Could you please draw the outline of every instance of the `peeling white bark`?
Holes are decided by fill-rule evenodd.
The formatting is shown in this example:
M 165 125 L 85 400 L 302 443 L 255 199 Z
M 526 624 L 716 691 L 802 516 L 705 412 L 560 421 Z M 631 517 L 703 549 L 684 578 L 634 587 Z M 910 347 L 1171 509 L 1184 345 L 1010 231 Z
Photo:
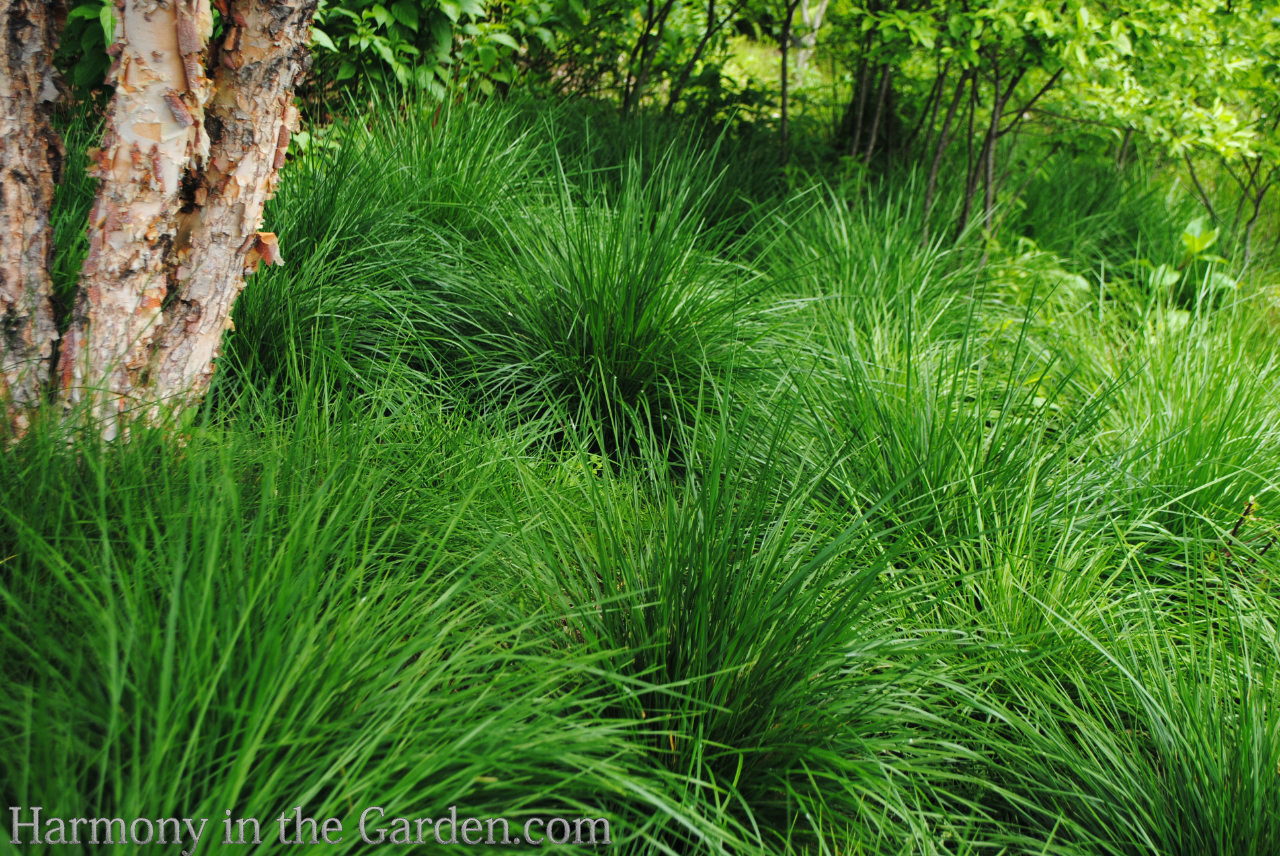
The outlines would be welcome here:
M 51 62 L 64 9 L 61 3 L 44 0 L 0 0 L 0 131 L 0 407 L 4 418 L 0 431 L 20 438 L 29 427 L 31 412 L 40 401 L 49 376 L 57 334 L 51 303 L 51 286 L 48 269 L 52 253 L 52 232 L 48 216 L 64 156 L 60 141 L 49 125 L 49 111 L 59 91 Z
M 307 47 L 316 1 L 282 2 L 275 0 L 233 0 L 228 7 L 228 29 L 214 72 L 215 95 L 206 109 L 212 140 L 210 160 L 179 231 L 176 279 L 180 287 L 176 300 L 165 309 L 163 330 L 155 350 L 150 374 L 156 400 L 182 407 L 202 395 L 210 382 L 224 332 L 231 327 L 231 309 L 244 284 L 244 275 L 255 270 L 259 261 L 282 263 L 274 234 L 259 232 L 264 205 L 273 193 L 297 119 L 292 103 L 294 88 L 309 64 Z
M 258 263 L 281 264 L 280 248 L 273 233 L 259 231 L 264 205 L 273 193 L 297 116 L 292 104 L 294 90 L 309 61 L 306 47 L 317 0 L 218 0 L 228 34 L 214 51 L 213 78 L 208 77 L 211 0 L 116 0 L 117 24 L 109 82 L 116 86 L 100 148 L 93 153 L 93 171 L 100 183 L 89 223 L 89 249 L 70 322 L 52 380 L 67 415 L 91 419 L 107 440 L 120 435 L 134 415 L 161 423 L 174 408 L 195 403 L 207 388 L 236 295 Z M 50 306 L 48 211 L 61 154 L 38 99 L 54 91 L 49 64 L 57 28 L 50 23 L 63 0 L 0 0 L 0 50 L 5 51 L 9 73 L 0 76 L 0 179 L 0 399 L 11 434 L 26 429 L 26 410 L 43 396 L 56 334 Z
M 182 176 L 208 155 L 208 137 L 204 128 L 204 108 L 212 89 L 203 72 L 205 43 L 213 27 L 209 0 L 117 0 L 116 57 L 110 76 L 115 89 L 102 144 L 95 157 L 99 189 L 90 217 L 90 248 L 81 276 L 81 287 L 59 361 L 59 384 L 68 407 L 86 406 L 108 440 L 118 434 L 120 415 L 147 399 L 145 374 L 168 286 L 169 252 L 175 236 Z

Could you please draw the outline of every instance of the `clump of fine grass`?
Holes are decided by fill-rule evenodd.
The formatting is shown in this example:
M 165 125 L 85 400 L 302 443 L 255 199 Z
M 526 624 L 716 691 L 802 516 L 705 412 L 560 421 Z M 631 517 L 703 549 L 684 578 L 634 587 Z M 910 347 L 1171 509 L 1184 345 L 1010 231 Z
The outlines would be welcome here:
M 1101 668 L 1058 663 L 1055 672 L 1035 671 L 1013 663 L 1005 694 L 978 702 L 995 726 L 988 734 L 993 770 L 1032 837 L 1047 836 L 1057 854 L 1174 854 L 1270 852 L 1280 845 L 1280 729 L 1271 713 L 1280 697 L 1274 622 L 1259 611 L 1255 592 L 1220 590 L 1194 581 L 1175 588 L 1154 588 L 1113 618 L 1100 635 L 1089 634 L 1064 615 L 1056 615 L 1066 634 L 1077 634 L 1105 660 Z
M 304 815 L 340 818 L 347 833 L 334 852 L 355 852 L 364 846 L 354 831 L 363 808 L 383 805 L 390 816 L 437 816 L 452 804 L 462 813 L 517 819 L 538 815 L 600 816 L 599 797 L 645 777 L 619 735 L 629 724 L 600 716 L 609 699 L 574 692 L 603 655 L 548 655 L 534 614 L 514 617 L 489 595 L 488 549 L 467 534 L 468 505 L 430 488 L 423 476 L 445 470 L 445 453 L 386 461 L 386 435 L 377 444 L 358 424 L 334 431 L 324 413 L 292 419 L 293 430 L 233 422 L 200 429 L 182 445 L 138 429 L 127 445 L 66 447 L 58 436 L 34 434 L 0 460 L 0 661 L 4 675 L 2 793 L 7 805 L 41 805 L 48 817 L 224 817 L 224 811 L 261 820 L 268 841 L 275 816 L 301 806 Z M 654 813 L 640 792 L 630 792 L 613 818 L 620 842 L 645 839 L 639 818 Z M 302 412 L 324 411 L 322 400 L 311 398 Z
M 731 180 L 715 182 L 706 188 L 710 197 L 707 208 L 710 219 L 738 228 L 743 227 L 759 206 L 768 206 L 787 190 L 777 149 L 772 140 L 761 141 L 759 130 L 745 123 L 718 122 L 706 117 L 675 117 L 644 110 L 628 115 L 621 114 L 612 103 L 582 99 L 560 105 L 553 123 L 545 123 L 545 116 L 538 116 L 538 125 L 549 130 L 558 156 L 570 177 L 592 176 L 592 187 L 611 201 L 621 191 L 626 173 L 617 167 L 636 157 L 646 172 L 673 149 L 699 148 L 709 160 L 711 174 L 727 171 Z M 545 108 L 535 103 L 540 113 L 545 114 Z
M 289 263 L 251 278 L 206 411 L 176 441 L 142 430 L 115 448 L 38 431 L 0 460 L 0 797 L 62 816 L 275 815 L 295 807 L 353 824 L 366 805 L 397 812 L 607 816 L 624 853 L 1267 853 L 1277 849 L 1276 560 L 1265 519 L 1279 462 L 1273 320 L 1248 284 L 1228 289 L 1192 264 L 1169 283 L 1182 210 L 1159 193 L 1109 185 L 1110 172 L 1052 166 L 978 253 L 936 218 L 925 242 L 917 188 L 901 177 L 824 186 L 769 208 L 774 177 L 723 176 L 725 151 L 672 142 L 677 125 L 638 125 L 508 102 L 464 100 L 447 106 L 390 100 L 329 132 L 338 144 L 295 159 L 268 214 Z M 79 230 L 88 185 L 69 183 L 59 197 L 59 236 Z M 57 263 L 66 283 L 77 251 L 73 240 Z M 1231 526 L 1252 494 L 1257 517 Z
M 775 208 L 760 208 L 756 213 L 768 223 L 752 246 L 759 264 L 773 281 L 776 294 L 824 305 L 838 305 L 863 332 L 869 333 L 912 310 L 925 323 L 917 335 L 952 337 L 965 325 L 963 306 L 977 274 L 976 256 L 965 247 L 949 245 L 940 237 L 922 241 L 924 226 L 916 177 L 910 173 L 898 182 L 848 179 L 830 184 L 814 184 Z
M 1150 166 L 1140 161 L 1121 171 L 1113 162 L 1057 155 L 1035 173 L 1007 215 L 1007 231 L 1033 240 L 1037 245 L 1070 260 L 1081 273 L 1103 267 L 1113 270 L 1129 268 L 1138 259 L 1162 260 L 1176 257 L 1180 251 L 1179 234 L 1199 206 L 1189 194 L 1168 194 L 1167 182 L 1161 181 Z
M 292 365 L 320 374 L 338 394 L 355 397 L 373 389 L 403 388 L 412 393 L 440 382 L 432 348 L 417 326 L 428 306 L 418 284 L 452 277 L 440 233 L 445 229 L 470 247 L 486 239 L 490 212 L 511 199 L 538 199 L 547 146 L 522 125 L 522 108 L 517 104 L 463 102 L 439 105 L 411 98 L 403 102 L 388 100 L 378 112 L 341 117 L 325 136 L 334 146 L 315 150 L 288 164 L 287 178 L 265 212 L 266 227 L 277 231 L 288 264 L 263 270 L 251 278 L 236 307 L 237 333 L 228 340 L 232 363 L 248 385 L 262 386 Z
M 1231 514 L 1252 494 L 1266 498 L 1274 493 L 1280 456 L 1277 386 L 1280 368 L 1270 344 L 1275 333 L 1260 310 L 1260 295 L 1244 292 L 1234 301 L 1216 308 L 1204 303 L 1192 311 L 1178 310 L 1164 299 L 1154 298 L 1143 325 L 1128 336 L 1128 349 L 1137 368 L 1105 420 L 1104 449 L 1123 476 L 1116 488 L 1147 531 L 1168 533 L 1176 539 L 1205 530 L 1205 521 Z
M 1101 413 L 1107 387 L 1092 395 L 1078 389 L 1072 357 L 1036 335 L 1037 299 L 1021 307 L 999 300 L 969 257 L 936 244 L 922 245 L 910 193 L 897 200 L 898 210 L 909 226 L 895 227 L 894 216 L 832 190 L 790 214 L 804 227 L 779 233 L 772 246 L 782 258 L 805 259 L 787 270 L 781 260 L 775 262 L 779 286 L 802 298 L 796 315 L 806 321 L 807 336 L 795 349 L 808 355 L 810 368 L 798 385 L 803 435 L 823 448 L 823 459 L 833 462 L 822 497 L 835 509 L 854 515 L 892 495 L 892 518 L 908 537 L 954 550 L 1069 515 L 1070 495 L 1062 486 L 1083 487 L 1071 458 L 1082 450 Z
M 575 492 L 541 496 L 542 515 L 518 541 L 525 548 L 511 559 L 529 571 L 543 598 L 562 607 L 566 651 L 612 652 L 604 683 L 621 685 L 623 702 L 610 713 L 644 725 L 632 737 L 663 778 L 664 794 L 715 825 L 717 838 L 708 841 L 696 828 L 672 822 L 661 823 L 662 840 L 676 853 L 700 846 L 762 848 L 771 853 L 837 839 L 852 847 L 899 847 L 928 839 L 948 810 L 968 815 L 970 787 L 946 780 L 966 763 L 967 748 L 942 744 L 937 682 L 936 645 L 885 618 L 891 604 L 929 596 L 925 589 L 890 584 L 888 577 L 898 555 L 894 533 L 874 526 L 875 509 L 834 529 L 811 512 L 817 473 L 797 473 L 759 462 L 774 461 L 787 430 L 761 424 L 725 421 L 693 427 L 709 436 L 688 446 L 702 450 L 683 487 L 656 496 L 617 485 L 611 468 L 603 467 Z M 913 792 L 926 805 L 910 805 Z
M 708 383 L 722 384 L 749 367 L 741 365 L 742 346 L 760 333 L 751 301 L 759 287 L 750 271 L 725 259 L 731 248 L 727 229 L 706 219 L 712 190 L 722 178 L 710 172 L 710 158 L 689 148 L 671 148 L 652 163 L 632 155 L 620 168 L 620 189 L 608 192 L 589 174 L 576 185 L 562 172 L 551 203 L 532 208 L 513 202 L 492 213 L 498 238 L 458 252 L 457 273 L 446 282 L 423 282 L 419 333 L 446 375 L 462 379 L 468 395 L 486 407 L 510 403 L 526 421 L 552 416 L 561 430 L 597 426 L 607 454 L 634 452 L 649 440 L 667 441 L 698 417 L 699 391 Z

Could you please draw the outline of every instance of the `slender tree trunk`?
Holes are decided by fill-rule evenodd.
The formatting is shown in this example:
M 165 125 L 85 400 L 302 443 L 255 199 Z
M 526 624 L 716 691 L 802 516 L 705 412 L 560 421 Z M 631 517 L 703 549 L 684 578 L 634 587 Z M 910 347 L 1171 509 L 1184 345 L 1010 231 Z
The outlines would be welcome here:
M 1133 127 L 1127 127 L 1124 132 L 1123 137 L 1116 156 L 1116 167 L 1117 171 L 1124 171 L 1134 132 Z
M 682 96 L 692 74 L 693 69 L 702 58 L 716 35 L 735 18 L 745 5 L 745 0 L 740 0 L 732 5 L 722 15 L 717 11 L 716 0 L 708 0 L 706 13 L 707 25 L 693 53 L 685 63 L 671 88 L 664 111 L 669 116 Z
M 785 11 L 781 35 L 780 54 L 780 131 L 781 139 L 782 159 L 785 164 L 789 159 L 788 76 L 788 58 L 793 20 L 800 0 L 788 0 Z
M 682 95 L 694 68 L 704 53 L 706 48 L 719 28 L 716 13 L 716 0 L 708 0 L 706 14 L 706 26 L 698 44 L 693 53 L 686 62 L 671 87 L 664 113 L 671 114 Z
M 891 66 L 886 63 L 882 65 L 880 84 L 878 88 L 876 107 L 870 131 L 865 157 L 865 163 L 870 166 L 878 138 L 886 101 L 886 96 L 890 86 L 892 73 Z
M 626 65 L 627 72 L 623 90 L 622 110 L 624 115 L 629 113 L 631 109 L 637 62 L 651 29 L 655 13 L 655 6 L 653 0 L 647 0 L 644 28 L 629 53 Z
M 941 102 L 942 94 L 951 64 L 950 59 L 944 63 L 939 59 L 939 69 L 935 76 L 935 80 L 920 116 L 911 130 L 902 143 L 902 149 L 908 152 L 923 129 L 925 134 L 922 145 L 922 151 L 928 151 L 932 133 L 936 125 L 937 115 Z
M 1256 193 L 1251 199 L 1253 210 L 1252 215 L 1246 224 L 1242 246 L 1245 266 L 1251 265 L 1253 257 L 1253 240 L 1256 227 L 1263 209 L 1263 202 L 1272 185 L 1273 170 L 1268 175 L 1267 181 L 1261 184 Z
M 0 73 L 0 407 L 4 408 L 0 434 L 8 427 L 18 437 L 28 429 L 31 409 L 41 400 L 50 371 L 57 334 L 51 302 L 49 264 L 52 257 L 52 232 L 49 216 L 55 185 L 60 178 L 63 155 L 62 144 L 50 126 L 50 111 L 59 91 L 51 61 L 66 6 L 47 0 L 0 0 L 0 44 L 4 65 Z
M 928 225 L 934 202 L 940 168 L 950 137 L 951 127 L 971 71 L 965 70 L 961 75 L 956 85 L 951 102 L 939 133 L 939 137 L 935 146 L 926 187 L 924 204 L 925 238 L 928 239 Z
M 1001 93 L 1001 83 L 1000 70 L 997 57 L 994 70 L 992 115 L 986 137 L 983 155 L 983 182 L 984 188 L 982 222 L 982 227 L 986 230 L 989 226 L 994 204 L 996 187 L 995 174 L 996 152 L 999 128 L 1005 100 Z
M 644 28 L 628 56 L 628 73 L 623 95 L 623 114 L 628 114 L 635 109 L 643 92 L 647 77 L 661 44 L 666 22 L 675 6 L 676 0 L 666 0 L 661 9 L 656 9 L 653 0 L 648 1 Z
M 970 95 L 967 121 L 966 146 L 966 185 L 963 205 L 956 232 L 957 236 L 961 235 L 966 227 L 972 211 L 978 174 L 973 155 L 973 139 L 979 95 L 978 96 L 980 81 L 976 71 L 970 77 Z
M 207 0 L 181 0 L 163 5 L 152 0 L 126 0 L 116 19 L 115 62 L 108 77 L 115 90 L 94 172 L 101 183 L 90 216 L 90 242 L 70 328 L 65 336 L 58 369 L 60 388 L 69 409 L 85 404 L 107 439 L 117 436 L 120 416 L 140 403 L 151 346 L 157 335 L 162 306 L 169 290 L 170 259 L 184 174 L 209 154 L 203 111 L 211 90 L 203 69 L 212 16 Z
M 860 59 L 858 78 L 858 89 L 850 105 L 851 110 L 854 110 L 854 126 L 849 151 L 850 157 L 856 157 L 861 148 L 862 131 L 865 115 L 865 109 L 866 95 L 869 84 L 870 64 L 868 56 L 871 35 L 869 31 L 864 40 L 862 55 Z
M 232 4 L 232 21 L 214 73 L 215 93 L 206 110 L 211 141 L 209 162 L 190 194 L 179 220 L 175 258 L 176 298 L 165 308 L 162 329 L 152 358 L 150 375 L 154 399 L 184 405 L 206 392 L 224 331 L 231 328 L 231 309 L 244 284 L 244 272 L 256 269 L 259 259 L 278 264 L 281 260 L 274 234 L 258 232 L 265 204 L 274 192 L 298 115 L 293 106 L 293 90 L 311 62 L 306 49 L 316 2 L 281 3 L 241 0 Z
M 1215 224 L 1219 224 L 1220 220 L 1209 197 L 1200 181 L 1189 152 L 1184 152 L 1184 160 L 1188 168 L 1189 175 L 1201 201 Z

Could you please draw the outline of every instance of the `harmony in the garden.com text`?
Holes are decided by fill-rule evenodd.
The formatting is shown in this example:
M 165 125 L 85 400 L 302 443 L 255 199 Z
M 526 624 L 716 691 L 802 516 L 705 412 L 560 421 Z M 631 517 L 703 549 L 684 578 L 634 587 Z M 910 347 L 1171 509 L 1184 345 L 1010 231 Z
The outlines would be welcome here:
M 265 841 L 283 844 L 338 844 L 354 833 L 365 844 L 515 845 L 574 844 L 602 845 L 611 843 L 610 822 L 605 818 L 526 817 L 513 821 L 503 818 L 458 817 L 457 806 L 450 806 L 442 817 L 396 817 L 379 805 L 363 809 L 355 819 L 354 827 L 340 818 L 305 817 L 300 807 L 293 807 L 264 822 L 255 817 L 233 817 L 231 810 L 224 811 L 225 817 L 211 826 L 208 818 L 181 818 L 53 817 L 40 806 L 26 808 L 10 806 L 10 844 L 65 845 L 94 844 L 117 845 L 181 845 L 181 856 L 194 856 L 202 840 L 216 844 L 259 844 Z

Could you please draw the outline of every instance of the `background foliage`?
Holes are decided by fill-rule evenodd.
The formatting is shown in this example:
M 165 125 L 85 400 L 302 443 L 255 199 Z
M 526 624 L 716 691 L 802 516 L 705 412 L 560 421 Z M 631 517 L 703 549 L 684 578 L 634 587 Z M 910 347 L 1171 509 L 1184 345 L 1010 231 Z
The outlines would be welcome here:
M 1130 164 L 1137 154 L 1177 162 L 1216 227 L 1252 256 L 1263 215 L 1280 163 L 1280 7 L 1273 0 L 1101 3 L 1076 0 L 1047 6 L 1000 0 L 982 2 L 854 0 L 671 0 L 581 2 L 576 0 L 322 0 L 313 39 L 316 64 L 307 99 L 322 105 L 338 91 L 393 84 L 442 96 L 450 86 L 473 87 L 486 94 L 511 90 L 613 99 L 624 113 L 646 110 L 693 113 L 712 120 L 736 119 L 780 132 L 782 157 L 813 157 L 882 171 L 894 164 L 913 165 L 929 177 L 918 189 L 930 217 L 940 181 L 952 176 L 963 189 L 958 227 L 990 228 L 996 207 L 1016 206 L 1049 152 L 1068 147 Z M 79 0 L 70 12 L 61 50 L 70 80 L 83 94 L 102 81 L 112 14 L 108 0 Z

